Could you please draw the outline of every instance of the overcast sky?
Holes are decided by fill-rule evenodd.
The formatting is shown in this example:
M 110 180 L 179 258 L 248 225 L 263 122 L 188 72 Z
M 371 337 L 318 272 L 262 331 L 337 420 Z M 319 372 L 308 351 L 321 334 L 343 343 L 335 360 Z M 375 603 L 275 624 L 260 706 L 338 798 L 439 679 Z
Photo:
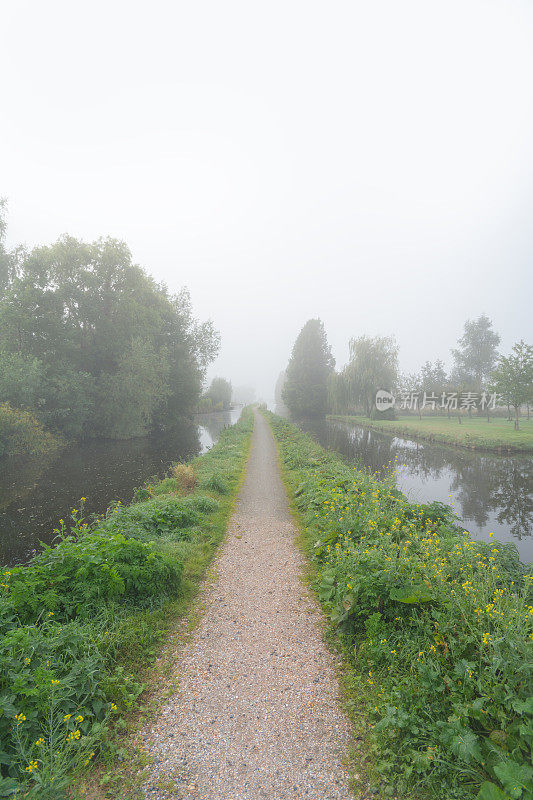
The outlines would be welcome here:
M 89 241 L 106 234 L 126 240 L 136 261 L 172 289 L 188 286 L 198 318 L 212 318 L 222 335 L 222 352 L 210 372 L 256 388 L 263 397 L 271 398 L 277 374 L 286 365 L 296 334 L 309 317 L 322 317 L 339 366 L 346 362 L 348 338 L 364 334 L 397 336 L 402 369 L 416 371 L 427 358 L 448 360 L 465 320 L 487 312 L 502 335 L 502 349 L 532 336 L 533 180 L 533 1 L 373 0 L 342 2 L 192 2 L 72 2 L 5 0 L 0 4 L 1 47 L 0 195 L 9 198 L 8 243 L 47 244 L 66 232 Z

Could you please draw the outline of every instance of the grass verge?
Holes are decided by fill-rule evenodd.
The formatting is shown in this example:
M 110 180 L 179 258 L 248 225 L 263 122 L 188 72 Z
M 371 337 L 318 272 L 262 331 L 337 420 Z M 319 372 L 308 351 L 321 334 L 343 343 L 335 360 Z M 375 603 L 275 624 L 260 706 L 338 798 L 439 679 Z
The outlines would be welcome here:
M 414 437 L 449 445 L 498 451 L 503 450 L 510 452 L 533 452 L 533 419 L 520 419 L 520 431 L 513 430 L 513 423 L 501 418 L 495 418 L 489 423 L 486 419 L 463 417 L 460 425 L 456 417 L 425 417 L 421 419 L 410 417 L 401 417 L 396 420 L 371 420 L 366 417 L 351 415 L 328 415 L 329 419 L 353 423 L 379 431 L 409 437 Z
M 344 682 L 360 716 L 371 722 L 369 745 L 375 792 L 384 797 L 396 795 L 465 800 L 531 800 L 533 793 L 532 745 L 533 741 L 533 606 L 531 574 L 520 563 L 514 545 L 476 542 L 456 526 L 451 508 L 438 503 L 422 505 L 410 503 L 390 482 L 352 468 L 285 420 L 264 411 L 277 441 L 284 478 L 301 524 L 305 550 L 312 558 L 316 589 L 341 645 L 344 659 Z
M 214 448 L 187 466 L 179 465 L 161 482 L 141 488 L 131 506 L 114 505 L 104 517 L 90 524 L 83 517 L 83 501 L 73 513 L 73 525 L 68 536 L 60 530 L 58 544 L 46 548 L 27 565 L 4 570 L 0 588 L 0 797 L 22 797 L 33 800 L 55 800 L 85 795 L 97 778 L 112 790 L 130 756 L 122 741 L 131 720 L 146 706 L 150 667 L 158 660 L 159 678 L 165 671 L 165 644 L 191 606 L 203 575 L 225 533 L 246 460 L 253 427 L 253 412 L 245 410 L 237 424 L 223 432 Z

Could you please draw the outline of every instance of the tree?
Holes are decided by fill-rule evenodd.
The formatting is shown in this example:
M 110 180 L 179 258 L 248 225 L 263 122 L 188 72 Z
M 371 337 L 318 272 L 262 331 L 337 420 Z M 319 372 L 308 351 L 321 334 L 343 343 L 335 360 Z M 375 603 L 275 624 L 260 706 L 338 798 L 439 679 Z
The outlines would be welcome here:
M 18 353 L 0 352 L 0 403 L 8 403 L 13 407 L 20 408 L 37 409 L 44 394 L 44 368 L 42 362 L 32 357 L 26 358 Z
M 0 293 L 4 290 L 8 282 L 9 276 L 9 255 L 5 248 L 4 244 L 7 224 L 6 226 L 5 214 L 6 202 L 5 198 L 0 198 Z
M 172 296 L 132 261 L 131 254 L 125 243 L 108 237 L 89 244 L 64 235 L 51 247 L 39 247 L 30 252 L 18 251 L 5 275 L 7 282 L 0 300 L 0 350 L 24 364 L 42 364 L 43 386 L 33 408 L 48 424 L 68 435 L 134 436 L 170 426 L 180 417 L 192 415 L 198 403 L 207 366 L 218 351 L 220 338 L 210 322 L 200 324 L 194 318 L 187 290 Z M 12 368 L 10 393 L 14 391 Z
M 310 319 L 305 323 L 294 344 L 291 357 L 286 372 L 286 377 L 282 392 L 282 399 L 292 414 L 297 417 L 306 416 L 324 416 L 327 409 L 327 393 L 328 379 L 334 369 L 335 364 L 327 338 L 323 324 L 319 319 Z
M 501 357 L 492 376 L 494 389 L 505 398 L 515 411 L 515 417 L 514 426 L 515 430 L 519 430 L 519 415 L 520 407 L 525 403 L 531 402 L 533 395 L 533 348 L 522 340 L 513 346 L 511 354 L 506 357 Z
M 221 377 L 215 377 L 211 382 L 210 386 L 204 396 L 212 400 L 213 407 L 217 410 L 227 410 L 231 407 L 232 389 L 231 382 Z
M 464 326 L 464 333 L 458 342 L 459 348 L 451 350 L 455 364 L 452 376 L 454 383 L 479 391 L 486 385 L 494 368 L 498 357 L 497 348 L 500 342 L 500 337 L 492 328 L 492 321 L 483 313 L 477 320 L 467 320 Z
M 397 382 L 398 374 L 398 355 L 399 349 L 393 337 L 373 337 L 363 336 L 356 339 L 352 338 L 349 343 L 350 360 L 344 371 L 345 377 L 348 384 L 349 395 L 353 402 L 363 408 L 368 417 L 373 413 L 376 391 L 381 388 L 393 391 Z

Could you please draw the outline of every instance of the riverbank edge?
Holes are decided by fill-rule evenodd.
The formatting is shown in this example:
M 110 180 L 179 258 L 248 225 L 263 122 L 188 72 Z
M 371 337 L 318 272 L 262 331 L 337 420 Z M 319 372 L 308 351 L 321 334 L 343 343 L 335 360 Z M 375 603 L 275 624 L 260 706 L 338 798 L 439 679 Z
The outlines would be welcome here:
M 477 450 L 505 455 L 533 453 L 533 443 L 518 446 L 508 441 L 498 439 L 491 441 L 470 432 L 465 435 L 469 438 L 462 442 L 450 434 L 440 433 L 429 433 L 423 429 L 406 426 L 399 422 L 384 420 L 370 420 L 364 417 L 352 415 L 327 415 L 327 420 L 338 421 L 354 424 L 382 433 L 399 436 L 416 441 L 420 439 L 429 443 L 440 444 L 459 449 Z
M 106 685 L 110 676 L 119 673 L 127 681 L 132 679 L 139 689 L 129 696 L 124 692 L 124 703 L 119 699 L 120 687 L 115 680 L 109 700 L 114 712 L 101 727 L 98 736 L 91 739 L 96 756 L 85 763 L 71 764 L 69 769 L 71 790 L 78 797 L 108 797 L 116 787 L 116 797 L 125 798 L 126 783 L 133 766 L 141 764 L 143 756 L 129 749 L 126 737 L 140 722 L 142 715 L 153 715 L 172 689 L 171 672 L 172 652 L 175 648 L 176 636 L 186 636 L 194 627 L 198 612 L 196 598 L 211 563 L 226 534 L 228 525 L 243 478 L 250 450 L 253 428 L 253 412 L 245 408 L 237 422 L 223 431 L 217 443 L 205 453 L 180 466 L 195 476 L 196 484 L 188 489 L 180 485 L 180 475 L 174 473 L 137 491 L 137 497 L 127 506 L 116 505 L 109 510 L 111 514 L 118 509 L 128 511 L 142 504 L 144 492 L 152 499 L 183 496 L 194 502 L 195 496 L 211 498 L 216 502 L 216 509 L 207 510 L 196 526 L 194 535 L 188 542 L 163 540 L 155 534 L 147 539 L 155 552 L 182 564 L 181 582 L 177 595 L 155 602 L 152 608 L 129 607 L 122 610 L 118 618 L 120 648 L 107 664 Z M 26 784 L 22 791 L 30 798 L 39 796 L 39 790 Z M 217 475 L 218 485 L 206 486 L 205 477 Z M 96 628 L 92 642 L 98 647 Z M 57 777 L 63 782 L 66 776 Z
M 176 643 L 187 641 L 197 627 L 204 610 L 198 600 L 204 582 L 216 578 L 209 568 L 226 537 L 229 523 L 243 482 L 250 453 L 254 424 L 252 407 L 244 407 L 238 420 L 223 432 L 216 444 L 205 453 L 187 462 L 194 469 L 234 447 L 232 434 L 244 427 L 246 432 L 239 455 L 239 460 L 233 475 L 225 475 L 231 482 L 231 491 L 221 499 L 219 494 L 220 507 L 215 517 L 215 531 L 211 527 L 209 539 L 199 543 L 198 551 L 185 562 L 186 586 L 179 598 L 164 605 L 159 610 L 166 626 L 161 631 L 155 652 L 149 653 L 141 667 L 145 687 L 135 706 L 122 715 L 110 729 L 109 734 L 112 756 L 94 764 L 94 768 L 88 772 L 76 774 L 75 786 L 81 796 L 90 800 L 136 800 L 145 796 L 140 789 L 144 781 L 142 770 L 150 761 L 133 741 L 136 733 L 155 718 L 166 701 L 178 688 L 179 676 L 175 674 Z M 187 495 L 193 496 L 197 489 Z
M 354 664 L 359 658 L 360 647 L 365 645 L 364 636 L 345 637 L 340 631 L 338 619 L 332 620 L 336 610 L 320 596 L 320 591 L 328 581 L 328 561 L 321 566 L 315 550 L 319 538 L 327 537 L 327 527 L 322 531 L 314 529 L 309 506 L 301 505 L 307 489 L 302 489 L 302 482 L 311 482 L 313 473 L 317 468 L 327 474 L 338 467 L 339 477 L 346 472 L 347 465 L 340 454 L 326 450 L 301 429 L 269 411 L 262 411 L 269 424 L 275 439 L 283 482 L 289 496 L 291 511 L 300 534 L 300 546 L 307 559 L 306 579 L 311 584 L 328 620 L 326 635 L 328 643 L 340 656 L 339 682 L 341 687 L 341 702 L 353 724 L 354 749 L 350 764 L 356 800 L 366 798 L 382 791 L 388 796 L 392 793 L 401 800 L 425 800 L 442 795 L 431 790 L 418 792 L 419 787 L 411 785 L 398 793 L 398 787 L 383 782 L 384 775 L 381 768 L 376 736 L 372 732 L 377 719 L 369 713 L 371 705 L 383 705 L 383 696 L 379 697 L 378 677 Z M 490 781 L 485 780 L 483 784 L 459 786 L 459 795 L 454 793 L 453 797 L 475 797 L 479 800 L 509 800 L 509 796 Z M 276 422 L 290 429 L 290 434 L 303 443 L 308 454 L 305 460 L 291 453 L 283 437 L 283 431 L 276 431 Z M 371 476 L 364 476 L 378 485 L 386 482 Z M 468 537 L 467 542 L 475 546 L 476 542 Z M 364 760 L 356 765 L 357 758 Z M 495 541 L 489 547 L 500 544 Z M 530 616 L 533 611 L 530 605 Z

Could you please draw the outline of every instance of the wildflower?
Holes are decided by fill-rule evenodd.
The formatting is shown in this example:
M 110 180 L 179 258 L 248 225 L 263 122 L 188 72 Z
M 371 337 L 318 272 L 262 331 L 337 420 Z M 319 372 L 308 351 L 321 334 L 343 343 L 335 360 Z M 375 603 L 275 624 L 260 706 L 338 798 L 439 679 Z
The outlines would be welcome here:
M 29 762 L 29 764 L 25 769 L 26 771 L 31 773 L 32 772 L 37 769 L 38 769 L 38 762 L 33 760 Z
M 118 709 L 115 703 L 111 703 L 111 710 L 115 712 L 118 710 Z
M 78 722 L 78 723 L 83 721 L 84 717 L 81 715 L 79 715 L 75 717 L 75 721 Z
M 64 716 L 64 721 L 66 721 L 70 720 L 71 716 L 71 714 L 68 714 Z
M 26 721 L 26 717 L 22 712 L 15 717 L 16 724 L 19 725 Z

